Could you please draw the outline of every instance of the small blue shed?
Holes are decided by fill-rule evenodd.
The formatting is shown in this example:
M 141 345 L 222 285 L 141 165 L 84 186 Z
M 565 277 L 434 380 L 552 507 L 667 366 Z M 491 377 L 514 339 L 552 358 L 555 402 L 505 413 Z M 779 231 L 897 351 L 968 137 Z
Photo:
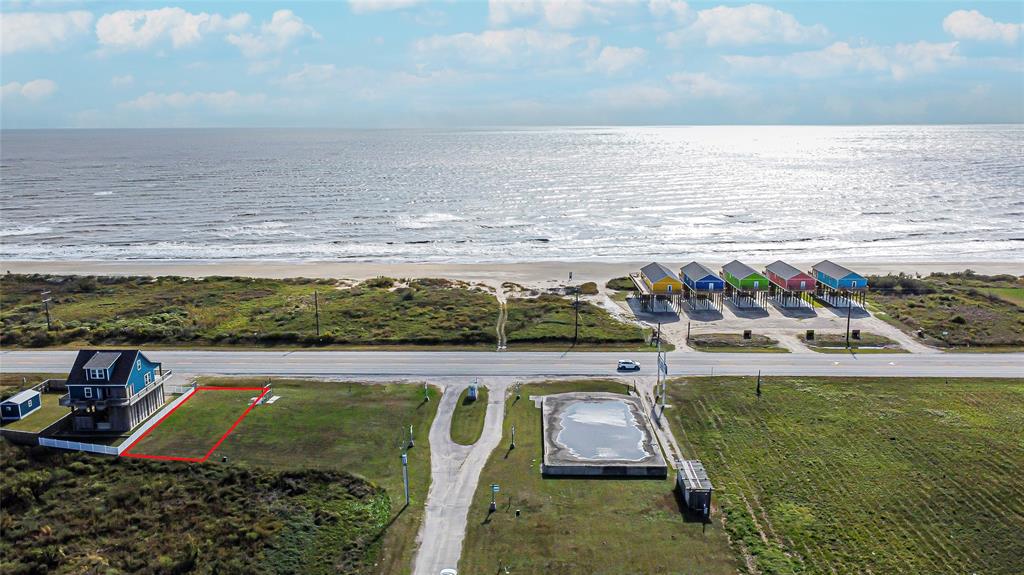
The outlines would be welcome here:
M 827 260 L 825 260 L 813 266 L 812 269 L 815 280 L 824 285 L 833 289 L 842 290 L 862 290 L 868 288 L 868 282 L 866 278 L 844 267 Z
M 0 403 L 0 417 L 4 421 L 17 421 L 27 416 L 41 407 L 41 397 L 40 392 L 33 390 L 24 390 L 7 399 Z

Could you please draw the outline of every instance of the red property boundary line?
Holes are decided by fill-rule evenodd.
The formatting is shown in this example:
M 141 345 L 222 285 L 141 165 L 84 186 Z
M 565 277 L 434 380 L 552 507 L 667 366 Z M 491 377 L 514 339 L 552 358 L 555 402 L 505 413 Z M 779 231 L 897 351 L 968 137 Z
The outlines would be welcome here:
M 200 463 L 207 461 L 213 453 L 255 407 L 270 390 L 262 387 L 232 387 L 210 386 L 199 386 L 191 396 L 164 415 L 160 420 L 137 439 L 121 453 L 121 457 L 127 457 L 169 461 L 176 461 Z M 260 391 L 260 394 L 234 422 L 230 427 L 202 457 L 184 457 L 129 453 L 133 448 L 159 426 L 179 408 L 189 401 L 200 391 Z

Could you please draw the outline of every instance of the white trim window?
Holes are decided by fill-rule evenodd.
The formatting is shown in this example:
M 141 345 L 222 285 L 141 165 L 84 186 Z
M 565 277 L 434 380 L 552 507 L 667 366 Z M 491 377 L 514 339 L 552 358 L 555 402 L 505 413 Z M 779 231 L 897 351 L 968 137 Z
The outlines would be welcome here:
M 137 371 L 141 371 L 142 369 L 142 364 L 141 359 L 140 359 L 136 361 L 136 367 Z
M 93 388 L 89 387 L 84 387 L 86 388 L 83 388 L 84 397 L 87 399 L 92 399 L 93 395 Z
M 92 380 L 106 380 L 105 374 L 105 370 L 101 369 L 89 369 L 88 372 L 88 378 Z
M 151 372 L 148 372 L 144 374 L 144 382 L 147 386 L 151 384 L 153 380 Z

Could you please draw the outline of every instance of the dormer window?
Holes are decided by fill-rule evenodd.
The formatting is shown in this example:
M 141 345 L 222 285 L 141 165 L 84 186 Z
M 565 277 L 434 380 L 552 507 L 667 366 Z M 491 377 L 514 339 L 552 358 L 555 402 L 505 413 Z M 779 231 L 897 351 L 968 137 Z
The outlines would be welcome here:
M 88 369 L 88 378 L 92 380 L 106 380 L 106 370 L 100 369 Z

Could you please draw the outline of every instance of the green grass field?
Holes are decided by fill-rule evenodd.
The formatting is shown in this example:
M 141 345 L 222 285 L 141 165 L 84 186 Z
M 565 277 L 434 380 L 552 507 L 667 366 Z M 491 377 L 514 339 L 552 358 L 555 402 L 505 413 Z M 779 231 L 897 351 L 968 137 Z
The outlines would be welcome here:
M 274 404 L 256 407 L 218 449 L 207 465 L 220 465 L 221 456 L 228 455 L 229 462 L 262 467 L 276 471 L 318 469 L 343 471 L 361 476 L 384 488 L 391 500 L 391 515 L 395 520 L 388 529 L 377 573 L 404 573 L 410 569 L 414 544 L 430 479 L 428 432 L 440 397 L 434 388 L 429 388 L 431 401 L 423 403 L 423 386 L 404 384 L 387 385 L 293 380 L 274 380 L 273 391 L 281 397 Z M 243 411 L 253 392 L 204 392 L 187 402 L 133 449 L 133 453 L 176 455 L 204 453 Z M 416 446 L 409 451 L 410 482 L 413 505 L 405 510 L 400 455 L 408 440 L 408 425 L 413 425 Z M 266 379 L 202 378 L 199 384 L 215 386 L 262 386 Z
M 452 441 L 462 445 L 472 445 L 478 440 L 483 430 L 488 400 L 488 391 L 484 386 L 479 386 L 477 399 L 473 401 L 468 400 L 468 388 L 461 393 L 455 410 L 452 416 L 450 432 Z
M 500 561 L 514 573 L 604 574 L 643 573 L 685 573 L 713 575 L 735 573 L 736 565 L 720 523 L 714 522 L 703 535 L 701 523 L 684 521 L 673 492 L 673 480 L 542 479 L 538 468 L 542 459 L 541 412 L 528 397 L 577 390 L 625 392 L 624 384 L 608 381 L 582 381 L 523 385 L 519 402 L 512 393 L 507 400 L 503 441 L 491 456 L 481 475 L 469 516 L 459 573 L 495 573 Z M 499 483 L 498 512 L 488 515 L 490 484 Z M 516 449 L 509 451 L 510 425 L 516 425 Z M 520 509 L 522 515 L 516 519 L 514 510 Z
M 697 351 L 708 352 L 734 353 L 739 352 L 764 353 L 788 353 L 788 349 L 779 346 L 778 341 L 763 335 L 752 334 L 750 339 L 744 339 L 742 334 L 713 333 L 692 335 L 686 342 Z
M 716 488 L 717 505 L 740 556 L 748 556 L 758 572 L 818 574 L 844 573 L 1017 574 L 1024 572 L 1024 477 L 1024 380 L 765 378 L 762 398 L 755 398 L 753 378 L 688 378 L 670 383 L 672 407 L 669 412 L 675 435 L 686 455 L 702 459 Z
M 509 298 L 507 302 L 508 318 L 506 329 L 509 348 L 522 349 L 539 344 L 568 345 L 572 343 L 575 331 L 575 314 L 572 299 L 552 294 L 545 294 L 535 298 Z M 581 347 L 601 348 L 640 349 L 645 343 L 645 332 L 640 327 L 620 322 L 601 308 L 588 302 L 580 301 L 579 340 Z

